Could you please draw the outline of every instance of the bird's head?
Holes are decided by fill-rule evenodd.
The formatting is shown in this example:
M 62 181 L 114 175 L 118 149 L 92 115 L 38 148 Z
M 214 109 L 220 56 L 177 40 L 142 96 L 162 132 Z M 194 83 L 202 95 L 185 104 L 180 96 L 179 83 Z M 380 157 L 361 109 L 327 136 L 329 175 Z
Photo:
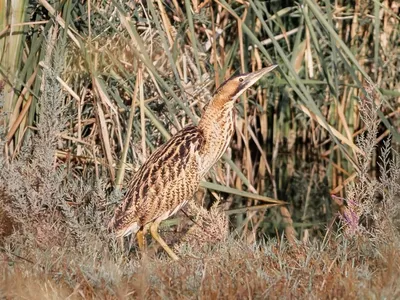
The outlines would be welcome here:
M 220 85 L 220 86 L 216 91 L 214 97 L 220 99 L 225 101 L 223 102 L 234 102 L 250 87 L 266 74 L 274 69 L 279 65 L 273 65 L 254 72 L 237 75 L 230 78 Z

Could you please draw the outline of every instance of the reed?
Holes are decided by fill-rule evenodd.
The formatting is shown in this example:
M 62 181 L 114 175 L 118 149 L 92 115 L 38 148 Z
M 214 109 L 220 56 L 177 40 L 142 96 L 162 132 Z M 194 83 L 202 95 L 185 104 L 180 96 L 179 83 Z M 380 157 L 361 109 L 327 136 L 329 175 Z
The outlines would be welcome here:
M 75 186 L 73 195 L 65 200 L 60 195 L 65 219 L 77 228 L 83 224 L 70 220 L 76 212 L 87 217 L 92 214 L 95 220 L 107 219 L 123 188 L 136 170 L 155 148 L 184 126 L 197 122 L 216 87 L 232 74 L 256 70 L 272 62 L 280 64 L 279 73 L 262 80 L 242 98 L 238 105 L 237 122 L 231 147 L 203 184 L 195 200 L 201 206 L 210 208 L 215 201 L 220 201 L 237 239 L 251 243 L 259 241 L 265 235 L 280 238 L 282 231 L 290 241 L 324 237 L 326 231 L 319 223 L 337 223 L 336 210 L 345 211 L 340 201 L 332 201 L 330 194 L 336 194 L 337 199 L 348 199 L 349 185 L 357 183 L 360 172 L 377 166 L 382 145 L 391 134 L 391 148 L 397 149 L 399 141 L 399 98 L 399 7 L 396 1 L 324 1 L 306 0 L 299 2 L 218 0 L 214 1 L 69 1 L 59 2 L 40 0 L 34 5 L 28 1 L 17 1 L 20 7 L 8 7 L 10 1 L 0 0 L 0 92 L 2 101 L 0 126 L 5 129 L 1 138 L 3 166 L 21 165 L 21 157 L 25 158 L 33 140 L 44 130 L 40 122 L 46 72 L 55 71 L 45 45 L 52 44 L 60 57 L 50 55 L 61 65 L 53 83 L 63 90 L 61 122 L 49 164 L 64 173 L 56 175 Z M 372 125 L 367 125 L 360 117 L 360 98 L 366 95 L 365 86 L 372 86 L 377 113 L 377 145 L 365 167 L 365 148 L 356 142 L 359 137 L 369 133 Z M 343 288 L 342 277 L 328 285 L 332 270 L 345 271 L 328 263 L 334 252 L 326 251 L 322 269 L 325 276 L 318 286 L 321 295 L 330 288 Z M 100 206 L 77 193 L 82 186 L 73 181 L 80 178 Z M 72 270 L 89 289 L 96 290 L 79 266 Z M 169 223 L 176 233 L 189 222 L 181 216 Z M 288 206 L 272 207 L 263 203 L 272 200 L 290 201 Z M 249 249 L 246 255 L 249 261 L 263 257 Z M 12 174 L 17 173 L 22 183 L 24 173 L 13 172 L 3 178 L 13 182 Z M 318 260 L 310 247 L 301 254 Z M 131 275 L 135 267 L 133 262 L 123 270 Z M 290 283 L 301 284 L 301 274 L 297 275 Z M 15 248 L 26 254 L 24 243 Z M 123 276 L 112 265 L 116 277 Z M 96 224 L 95 232 L 101 231 L 102 225 Z M 385 186 L 384 193 L 394 193 Z M 277 267 L 279 259 L 270 261 Z M 82 239 L 89 238 L 79 230 Z M 139 275 L 138 280 L 151 280 Z M 108 239 L 100 234 L 102 242 Z M 233 248 L 240 252 L 241 245 Z M 79 231 L 67 231 L 74 235 Z

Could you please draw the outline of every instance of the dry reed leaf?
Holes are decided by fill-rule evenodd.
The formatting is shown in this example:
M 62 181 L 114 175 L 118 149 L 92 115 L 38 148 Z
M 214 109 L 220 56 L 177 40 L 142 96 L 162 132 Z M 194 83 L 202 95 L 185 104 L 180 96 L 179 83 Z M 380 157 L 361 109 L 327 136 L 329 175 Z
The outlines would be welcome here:
M 303 66 L 303 64 L 305 56 L 306 47 L 307 45 L 305 40 L 303 41 L 302 41 L 294 51 L 292 60 L 294 71 L 295 69 L 296 73 L 300 73 L 299 72 Z
M 107 127 L 106 121 L 103 110 L 100 103 L 98 101 L 97 104 L 97 108 L 98 116 L 100 124 L 100 128 L 102 135 L 102 140 L 108 163 L 108 167 L 110 172 L 112 181 L 114 181 L 115 177 L 114 162 L 113 160 L 111 147 L 110 143 L 110 139 Z
M 13 124 L 15 119 L 17 119 L 17 117 L 20 113 L 20 109 L 22 102 L 24 99 L 26 94 L 31 87 L 35 79 L 37 74 L 38 68 L 35 68 L 35 70 L 29 78 L 20 95 L 19 96 L 14 108 L 12 115 L 9 122 L 11 123 L 9 124 Z
M 329 192 L 332 194 L 336 194 L 338 193 L 345 188 L 345 186 L 351 182 L 357 177 L 357 173 L 354 173 L 348 177 L 344 182 L 336 187 Z
M 331 132 L 340 140 L 345 144 L 352 148 L 353 150 L 359 154 L 364 155 L 364 152 L 360 149 L 351 141 L 334 128 L 332 126 L 328 125 Z M 310 110 L 302 104 L 299 104 L 299 108 L 306 114 L 311 118 L 316 121 L 324 128 L 328 130 L 326 125 L 325 124 L 325 123 L 321 118 L 310 112 Z
M 11 140 L 21 123 L 26 115 L 30 106 L 32 102 L 32 95 L 30 95 L 27 101 L 23 107 L 16 120 L 12 123 L 10 123 L 11 127 L 8 133 L 7 132 L 6 141 L 8 142 Z
M 62 28 L 67 30 L 67 32 L 68 36 L 72 39 L 78 48 L 81 48 L 80 43 L 75 36 L 70 28 L 66 28 L 66 24 L 64 20 L 62 18 L 50 4 L 45 0 L 39 0 L 39 3 L 41 3 L 55 18 L 57 22 Z

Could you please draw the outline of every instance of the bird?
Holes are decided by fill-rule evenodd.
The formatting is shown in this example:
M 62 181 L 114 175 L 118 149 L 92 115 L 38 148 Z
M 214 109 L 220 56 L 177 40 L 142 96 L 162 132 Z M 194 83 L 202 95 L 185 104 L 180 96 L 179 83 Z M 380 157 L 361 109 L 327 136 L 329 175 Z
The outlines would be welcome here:
M 117 238 L 123 238 L 135 233 L 140 250 L 144 249 L 144 236 L 149 227 L 151 235 L 174 261 L 180 259 L 161 237 L 158 232 L 159 224 L 177 212 L 190 200 L 198 189 L 201 180 L 224 153 L 229 145 L 234 131 L 234 105 L 242 94 L 262 77 L 278 66 L 274 64 L 257 71 L 233 76 L 221 84 L 216 90 L 197 125 L 190 125 L 177 132 L 164 144 L 155 150 L 133 176 L 128 184 L 124 198 L 116 208 L 108 226 L 109 230 L 113 232 Z

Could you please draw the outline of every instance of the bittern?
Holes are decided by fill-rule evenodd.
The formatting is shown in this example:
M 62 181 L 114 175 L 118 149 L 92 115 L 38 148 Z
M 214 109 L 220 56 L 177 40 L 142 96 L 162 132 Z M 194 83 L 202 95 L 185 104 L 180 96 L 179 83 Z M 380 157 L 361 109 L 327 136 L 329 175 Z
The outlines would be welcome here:
M 273 70 L 278 65 L 273 65 L 255 72 L 234 76 L 227 80 L 217 89 L 197 126 L 188 126 L 178 132 L 168 141 L 154 152 L 141 167 L 130 182 L 124 199 L 116 209 L 114 216 L 108 226 L 118 237 L 122 238 L 131 234 L 136 234 L 139 246 L 142 250 L 144 246 L 144 231 L 149 227 L 152 236 L 165 250 L 173 259 L 178 260 L 177 256 L 157 233 L 160 222 L 172 216 L 190 200 L 199 187 L 200 181 L 225 152 L 229 144 L 234 131 L 234 105 L 239 96 L 255 83 L 264 75 Z

